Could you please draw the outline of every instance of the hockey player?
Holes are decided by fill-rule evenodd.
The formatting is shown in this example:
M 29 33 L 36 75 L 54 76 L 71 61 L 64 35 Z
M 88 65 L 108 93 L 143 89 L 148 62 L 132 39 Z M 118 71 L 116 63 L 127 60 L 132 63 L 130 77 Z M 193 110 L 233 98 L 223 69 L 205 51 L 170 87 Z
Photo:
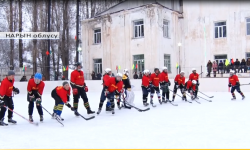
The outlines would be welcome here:
M 113 114 L 115 113 L 114 109 L 115 107 L 114 100 L 114 96 L 116 95 L 120 95 L 120 93 L 123 93 L 123 88 L 122 75 L 121 73 L 117 73 L 115 77 L 111 77 L 106 83 L 105 81 L 104 93 L 106 94 L 102 95 L 102 96 L 100 101 L 98 110 L 97 114 L 100 114 L 103 104 L 103 103 L 106 99 L 107 97 L 109 101 L 110 101 L 112 113 Z
M 58 86 L 54 89 L 53 89 L 51 93 L 51 97 L 55 100 L 55 105 L 53 111 L 53 116 L 52 114 L 53 118 L 54 118 L 58 119 L 62 121 L 65 119 L 61 118 L 61 114 L 64 106 L 64 104 L 77 114 L 79 115 L 77 111 L 76 111 L 74 107 L 70 107 L 72 106 L 68 103 L 70 100 L 70 89 L 71 91 L 69 83 L 65 81 L 66 82 L 63 82 L 62 86 Z
M 160 72 L 158 68 L 155 68 L 154 70 L 154 74 L 153 72 L 150 77 L 151 83 L 152 84 L 151 87 L 151 97 L 150 102 L 153 106 L 153 98 L 156 91 L 156 95 L 157 93 L 159 103 L 162 104 L 161 100 L 161 96 L 159 87 L 160 79 Z
M 8 74 L 7 77 L 1 82 L 0 91 L 0 104 L 1 108 L 0 115 L 0 126 L 6 126 L 9 124 L 4 123 L 4 118 L 6 110 L 6 106 L 7 107 L 12 110 L 14 109 L 14 105 L 12 97 L 12 92 L 16 93 L 14 94 L 19 94 L 19 89 L 14 87 L 14 80 L 15 72 L 11 70 L 7 72 L 9 73 Z M 8 122 L 11 123 L 15 124 L 17 123 L 16 121 L 12 119 L 13 115 L 13 112 L 9 110 L 8 111 Z
M 171 84 L 171 83 L 168 76 L 167 67 L 163 67 L 163 70 L 161 74 L 160 75 L 160 84 L 162 92 L 162 101 L 163 103 L 167 103 L 169 100 L 169 87 Z M 166 96 L 166 100 L 165 102 L 165 98 Z
M 195 80 L 191 80 L 193 81 L 189 80 L 185 83 L 185 87 L 189 94 L 190 93 L 191 94 L 191 98 L 193 101 L 196 97 L 197 99 L 197 88 L 196 84 L 197 86 L 197 81 Z
M 105 70 L 105 74 L 103 76 L 103 88 L 100 99 L 101 102 L 101 99 L 104 95 L 105 97 L 105 82 L 107 82 L 111 77 L 112 73 L 110 68 L 106 68 Z M 106 111 L 111 111 L 111 108 L 108 106 L 110 106 L 110 102 L 108 100 L 106 106 Z
M 78 104 L 80 96 L 83 99 L 85 108 L 87 109 L 87 114 L 92 114 L 96 112 L 92 111 L 89 105 L 88 98 L 86 92 L 88 92 L 88 88 L 84 80 L 84 74 L 82 70 L 80 69 L 82 68 L 81 63 L 76 63 L 75 66 L 76 66 L 76 70 L 75 70 L 71 73 L 71 77 L 70 82 L 72 88 L 73 94 L 74 107 L 76 111 L 78 108 Z M 76 116 L 79 116 L 79 114 L 75 113 Z
M 43 119 L 43 111 L 41 105 L 40 105 L 42 100 L 42 96 L 45 85 L 45 84 L 42 80 L 42 74 L 40 73 L 36 73 L 33 79 L 31 79 L 28 81 L 27 90 L 28 91 L 27 98 L 28 103 L 29 101 L 28 109 L 29 119 L 32 123 L 33 121 L 33 116 L 32 118 L 34 106 L 34 102 L 36 102 L 36 107 L 40 116 L 40 120 L 42 123 Z
M 134 96 L 133 98 L 134 93 L 131 91 L 131 85 L 129 77 L 129 73 L 128 69 L 124 69 L 123 74 L 122 80 L 123 82 L 124 94 L 126 95 L 125 99 L 128 103 L 132 104 L 134 99 L 133 100 Z M 130 107 L 126 106 L 126 104 L 124 101 L 124 107 L 130 109 Z M 119 102 L 117 103 L 118 107 L 120 105 Z
M 177 91 L 177 89 L 181 89 L 180 90 L 183 96 L 183 100 L 187 101 L 186 100 L 185 86 L 185 82 L 184 71 L 181 71 L 180 74 L 176 75 L 175 80 L 174 79 L 175 83 L 173 93 L 173 100 L 171 101 L 174 101 Z
M 193 81 L 194 80 L 197 82 L 196 87 L 197 93 L 195 98 L 198 99 L 199 99 L 197 96 L 198 92 L 199 82 L 199 75 L 200 74 L 196 73 L 196 69 L 194 68 L 192 68 L 192 72 L 189 76 L 189 80 Z
M 141 88 L 142 86 L 143 100 L 143 104 L 144 106 L 148 106 L 149 104 L 147 103 L 148 95 L 151 91 L 150 85 L 151 79 L 150 81 L 149 72 L 150 74 L 149 70 L 144 70 L 142 79 L 142 83 Z
M 244 94 L 241 92 L 240 87 L 240 83 L 237 75 L 234 74 L 234 71 L 230 71 L 229 83 L 228 86 L 231 87 L 231 91 L 233 98 L 230 100 L 235 100 L 236 98 L 235 94 L 234 93 L 234 92 L 236 88 L 237 92 L 241 94 L 242 98 L 242 101 L 245 97 Z

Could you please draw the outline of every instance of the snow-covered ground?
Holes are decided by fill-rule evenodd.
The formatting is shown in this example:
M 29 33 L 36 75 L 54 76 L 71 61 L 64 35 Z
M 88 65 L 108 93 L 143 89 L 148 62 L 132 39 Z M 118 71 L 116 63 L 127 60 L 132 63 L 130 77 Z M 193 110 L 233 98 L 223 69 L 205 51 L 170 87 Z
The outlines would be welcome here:
M 25 120 L 16 115 L 13 117 L 19 122 L 15 125 L 10 125 L 6 127 L 0 127 L 0 148 L 58 148 L 250 148 L 250 112 L 249 114 L 250 103 L 249 99 L 250 93 L 245 93 L 246 99 L 242 101 L 240 96 L 236 93 L 237 101 L 230 101 L 231 95 L 228 91 L 219 93 L 211 92 L 207 92 L 208 95 L 214 95 L 213 102 L 208 102 L 204 100 L 200 99 L 201 104 L 194 102 L 191 104 L 183 102 L 178 96 L 175 101 L 179 106 L 175 107 L 170 104 L 166 104 L 160 105 L 155 95 L 154 101 L 157 107 L 153 108 L 146 112 L 139 112 L 134 109 L 129 110 L 127 109 L 118 110 L 116 107 L 116 115 L 106 113 L 104 107 L 102 113 L 94 119 L 86 121 L 84 119 L 75 117 L 73 113 L 65 106 L 62 115 L 65 120 L 63 128 L 57 121 L 51 119 L 50 115 L 44 111 L 44 123 L 39 123 L 38 127 L 30 124 Z M 28 118 L 28 104 L 26 100 L 26 95 L 21 94 L 14 97 L 15 107 L 15 111 L 23 115 Z M 89 92 L 88 95 L 91 108 L 96 111 L 98 107 L 100 94 L 99 92 Z M 54 104 L 54 100 L 50 98 L 50 93 L 43 94 L 43 106 L 52 113 Z M 135 91 L 135 105 L 142 108 L 141 91 Z M 81 100 L 79 106 L 79 111 L 82 115 L 87 116 Z M 34 110 L 34 120 L 38 121 L 39 119 L 36 107 Z

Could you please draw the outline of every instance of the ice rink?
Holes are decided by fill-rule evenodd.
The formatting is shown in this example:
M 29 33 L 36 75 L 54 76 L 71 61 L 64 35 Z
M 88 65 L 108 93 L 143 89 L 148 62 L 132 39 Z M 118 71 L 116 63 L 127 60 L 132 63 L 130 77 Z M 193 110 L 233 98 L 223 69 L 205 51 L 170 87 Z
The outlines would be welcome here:
M 193 102 L 192 104 L 184 102 L 177 96 L 175 102 L 179 106 L 173 106 L 170 104 L 159 105 L 155 94 L 154 101 L 157 107 L 150 107 L 150 110 L 146 112 L 139 112 L 134 109 L 129 110 L 127 109 L 118 110 L 116 106 L 115 115 L 105 112 L 104 106 L 101 114 L 92 120 L 87 121 L 77 117 L 65 105 L 62 115 L 64 119 L 64 128 L 56 121 L 51 119 L 50 115 L 44 111 L 44 123 L 39 123 L 38 127 L 28 123 L 28 122 L 15 114 L 13 119 L 17 120 L 17 124 L 0 128 L 0 149 L 9 148 L 77 148 L 250 148 L 250 106 L 249 100 L 250 94 L 245 92 L 246 99 L 242 101 L 240 95 L 236 92 L 237 100 L 232 102 L 230 92 L 206 92 L 207 95 L 214 95 L 213 102 L 208 102 L 199 98 L 200 104 Z M 14 97 L 15 111 L 23 115 L 28 119 L 28 105 L 25 94 L 21 94 Z M 88 92 L 88 95 L 91 108 L 97 112 L 99 102 L 100 92 Z M 55 103 L 48 92 L 43 95 L 43 106 L 51 112 Z M 135 106 L 143 108 L 141 97 L 141 91 L 135 91 Z M 83 116 L 87 116 L 86 110 L 83 106 L 82 99 L 79 104 L 79 111 Z M 37 122 L 39 118 L 36 108 L 34 110 L 34 121 Z

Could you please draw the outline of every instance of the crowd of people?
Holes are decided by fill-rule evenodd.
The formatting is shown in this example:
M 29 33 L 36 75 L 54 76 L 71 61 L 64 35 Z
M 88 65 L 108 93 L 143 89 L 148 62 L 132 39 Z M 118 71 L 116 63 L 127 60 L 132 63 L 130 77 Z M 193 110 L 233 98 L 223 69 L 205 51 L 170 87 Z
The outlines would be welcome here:
M 250 58 L 248 58 L 247 61 L 244 59 L 243 58 L 240 62 L 237 58 L 235 62 L 233 59 L 230 59 L 230 62 L 229 60 L 227 65 L 225 59 L 224 61 L 220 60 L 217 64 L 217 61 L 214 61 L 212 62 L 209 60 L 206 67 L 207 67 L 207 73 L 208 71 L 207 77 L 211 77 L 211 73 L 213 73 L 214 77 L 216 77 L 216 74 L 223 74 L 228 73 L 231 71 L 229 70 L 234 70 L 235 73 L 247 73 L 248 70 L 250 70 Z

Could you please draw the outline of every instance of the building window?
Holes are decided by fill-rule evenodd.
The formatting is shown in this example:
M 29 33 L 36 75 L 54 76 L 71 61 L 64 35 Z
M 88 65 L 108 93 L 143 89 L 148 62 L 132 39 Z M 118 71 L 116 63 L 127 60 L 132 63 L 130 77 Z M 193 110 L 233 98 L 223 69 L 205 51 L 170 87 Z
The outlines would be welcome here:
M 142 72 L 143 72 L 145 68 L 144 67 L 144 63 L 145 63 L 144 59 L 144 55 L 135 55 L 133 56 L 134 64 L 134 68 L 137 73 Z
M 250 18 L 247 18 L 246 21 L 246 23 L 247 35 L 250 35 Z
M 167 21 L 163 21 L 163 36 L 167 38 L 169 38 L 169 22 Z
M 226 22 L 219 22 L 215 23 L 215 38 L 221 38 L 226 37 L 227 32 L 226 31 Z
M 164 66 L 168 68 L 168 72 L 171 73 L 171 56 L 167 54 L 165 54 L 164 57 Z
M 93 60 L 94 62 L 94 70 L 96 74 L 98 73 L 102 73 L 102 59 L 95 59 Z
M 100 44 L 101 42 L 101 29 L 95 29 L 94 32 L 94 44 Z
M 143 20 L 139 20 L 141 21 L 136 21 L 132 22 L 134 23 L 134 38 L 137 38 L 144 37 L 144 24 Z
M 227 60 L 227 55 L 215 55 L 214 57 L 216 62 L 218 63 L 216 64 L 219 64 L 221 60 L 225 65 L 226 58 Z

